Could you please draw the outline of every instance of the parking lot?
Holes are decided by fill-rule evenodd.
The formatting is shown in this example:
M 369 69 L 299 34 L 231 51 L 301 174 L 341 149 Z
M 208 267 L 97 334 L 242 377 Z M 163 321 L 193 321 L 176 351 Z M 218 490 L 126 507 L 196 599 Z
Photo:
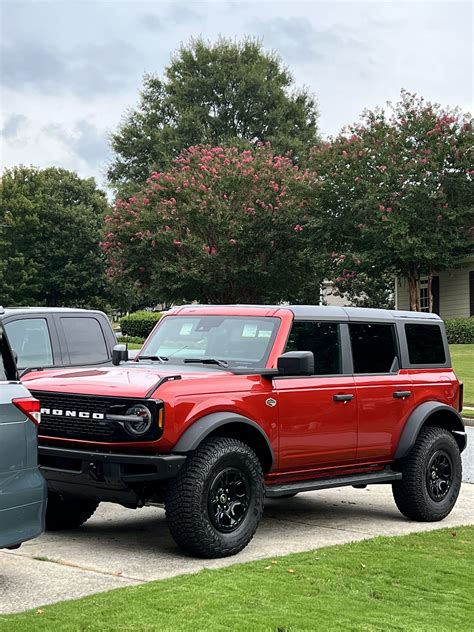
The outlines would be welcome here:
M 249 546 L 237 556 L 220 560 L 200 560 L 187 557 L 178 550 L 168 533 L 163 509 L 157 508 L 131 510 L 103 503 L 92 519 L 80 529 L 68 532 L 49 533 L 23 545 L 18 551 L 0 551 L 0 613 L 16 612 L 61 600 L 73 598 L 111 589 L 198 571 L 204 568 L 213 568 L 382 535 L 400 535 L 412 532 L 474 523 L 474 484 L 464 482 L 458 503 L 449 517 L 441 523 L 415 523 L 404 519 L 395 507 L 389 486 L 371 486 L 364 490 L 341 488 L 303 494 L 292 499 L 267 501 L 265 514 L 256 536 Z M 464 479 L 474 483 L 474 428 L 469 428 L 470 444 L 464 456 Z

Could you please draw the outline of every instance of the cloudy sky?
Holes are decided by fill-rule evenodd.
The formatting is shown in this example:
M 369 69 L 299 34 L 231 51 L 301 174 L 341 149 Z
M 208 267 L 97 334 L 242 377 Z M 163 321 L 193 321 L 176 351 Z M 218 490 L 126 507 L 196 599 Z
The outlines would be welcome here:
M 1 91 L 0 114 L 0 161 L 2 167 L 21 163 L 41 166 L 56 165 L 75 170 L 82 176 L 95 176 L 103 186 L 105 168 L 111 157 L 107 140 L 127 109 L 135 104 L 144 72 L 162 74 L 174 49 L 194 36 L 215 40 L 220 35 L 240 38 L 247 34 L 261 38 L 265 47 L 276 51 L 291 70 L 298 86 L 305 85 L 316 95 L 320 108 L 320 129 L 324 135 L 336 134 L 343 125 L 355 121 L 363 109 L 395 100 L 402 87 L 440 103 L 472 110 L 473 82 L 473 32 L 471 3 L 450 1 L 344 2 L 334 1 L 278 2 L 272 0 L 199 2 L 179 0 L 174 1 L 58 0 L 49 2 L 32 0 L 0 1 L 0 71 Z

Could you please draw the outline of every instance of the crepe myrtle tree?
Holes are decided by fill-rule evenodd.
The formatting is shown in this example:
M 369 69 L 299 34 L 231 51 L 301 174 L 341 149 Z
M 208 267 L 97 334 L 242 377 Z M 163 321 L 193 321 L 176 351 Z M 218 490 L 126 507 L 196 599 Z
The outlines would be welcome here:
M 127 200 L 117 200 L 114 211 L 106 219 L 106 227 L 102 247 L 108 258 L 108 275 L 115 281 L 136 284 L 140 291 L 166 302 L 197 301 L 208 303 L 303 301 L 319 302 L 319 284 L 325 273 L 325 259 L 309 249 L 307 225 L 313 186 L 313 174 L 295 166 L 289 158 L 275 155 L 269 145 L 261 145 L 251 150 L 203 146 L 195 146 L 183 151 L 169 171 L 152 173 L 140 194 Z
M 455 266 L 457 258 L 468 246 L 473 219 L 473 188 L 472 151 L 474 139 L 472 117 L 425 101 L 420 97 L 402 90 L 400 101 L 384 110 L 380 109 L 365 112 L 361 123 L 347 128 L 334 141 L 322 143 L 312 150 L 310 165 L 319 175 L 318 202 L 321 211 L 318 219 L 326 229 L 320 232 L 320 238 L 326 238 L 333 250 L 339 267 L 335 284 L 347 290 L 348 284 L 358 282 L 360 265 L 346 265 L 340 257 L 346 257 L 348 261 L 361 260 L 364 274 L 381 275 L 389 273 L 407 278 L 410 295 L 410 310 L 419 311 L 419 277 L 426 274 L 428 281 L 430 311 L 433 307 L 431 284 L 433 272 Z

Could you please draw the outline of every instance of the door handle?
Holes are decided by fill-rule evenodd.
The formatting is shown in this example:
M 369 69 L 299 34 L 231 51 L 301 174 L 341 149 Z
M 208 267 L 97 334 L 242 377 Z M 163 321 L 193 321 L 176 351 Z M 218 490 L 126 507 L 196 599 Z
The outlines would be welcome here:
M 393 398 L 405 399 L 411 396 L 412 392 L 410 391 L 397 391 L 393 392 Z
M 353 394 L 338 394 L 333 396 L 333 400 L 336 402 L 341 401 L 345 403 L 346 403 L 352 400 L 354 396 Z

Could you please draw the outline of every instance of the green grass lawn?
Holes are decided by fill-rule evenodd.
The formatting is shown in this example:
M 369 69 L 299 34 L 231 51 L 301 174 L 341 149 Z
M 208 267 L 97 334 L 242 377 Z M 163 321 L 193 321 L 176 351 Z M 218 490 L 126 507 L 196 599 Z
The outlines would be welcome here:
M 474 406 L 474 345 L 460 344 L 452 344 L 450 348 L 453 366 L 459 379 L 464 382 L 464 404 L 467 406 Z
M 132 343 L 128 343 L 128 348 L 132 350 L 136 350 L 141 349 L 142 345 L 140 344 Z
M 306 630 L 362 630 L 367 631 L 384 630 L 458 630 L 464 632 L 474 627 L 474 527 L 462 527 L 394 538 L 382 538 L 229 567 L 118 590 L 43 608 L 23 614 L 0 617 L 0 630 L 16 631 L 91 630 L 176 630 L 296 632 Z

